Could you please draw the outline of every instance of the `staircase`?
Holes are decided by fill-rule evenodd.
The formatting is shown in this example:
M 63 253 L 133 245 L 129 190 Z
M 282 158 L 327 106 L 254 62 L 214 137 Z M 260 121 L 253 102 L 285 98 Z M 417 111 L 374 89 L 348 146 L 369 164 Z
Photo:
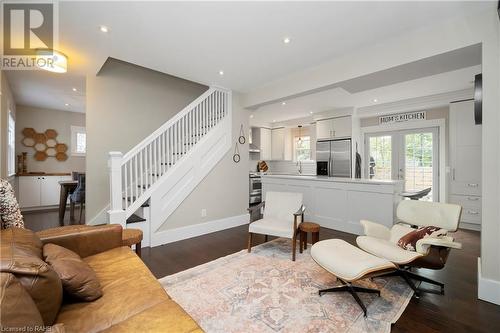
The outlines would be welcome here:
M 130 227 L 142 229 L 144 234 L 143 245 L 157 246 L 165 243 L 168 238 L 167 231 L 161 231 L 160 228 L 181 203 L 224 156 L 231 147 L 232 122 L 231 118 L 232 110 L 231 106 L 232 96 L 231 91 L 217 87 L 210 87 L 209 89 L 141 142 L 125 154 L 118 152 L 110 152 L 108 161 L 110 181 L 110 208 L 108 212 L 109 222 L 120 224 L 125 228 Z

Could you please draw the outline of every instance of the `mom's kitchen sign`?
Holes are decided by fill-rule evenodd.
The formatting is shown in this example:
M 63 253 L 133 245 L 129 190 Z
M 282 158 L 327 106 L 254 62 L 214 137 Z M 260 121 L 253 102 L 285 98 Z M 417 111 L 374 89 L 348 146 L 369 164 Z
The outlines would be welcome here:
M 397 114 L 382 116 L 379 117 L 379 124 L 381 125 L 404 122 L 413 121 L 426 120 L 426 111 L 420 111 L 416 112 L 411 112 L 407 113 Z

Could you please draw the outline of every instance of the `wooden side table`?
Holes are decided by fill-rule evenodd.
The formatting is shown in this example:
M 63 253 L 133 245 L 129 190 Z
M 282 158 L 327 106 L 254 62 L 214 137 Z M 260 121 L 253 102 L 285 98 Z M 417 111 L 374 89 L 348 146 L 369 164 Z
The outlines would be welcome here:
M 302 253 L 303 249 L 307 249 L 307 234 L 311 232 L 312 244 L 314 244 L 319 241 L 319 237 L 320 225 L 316 223 L 310 222 L 302 222 L 299 226 L 300 234 L 299 245 L 299 252 Z
M 143 234 L 142 230 L 138 229 L 123 229 L 122 234 L 122 245 L 132 247 L 130 246 L 135 245 L 135 251 L 138 256 L 141 257 L 141 242 L 143 238 Z

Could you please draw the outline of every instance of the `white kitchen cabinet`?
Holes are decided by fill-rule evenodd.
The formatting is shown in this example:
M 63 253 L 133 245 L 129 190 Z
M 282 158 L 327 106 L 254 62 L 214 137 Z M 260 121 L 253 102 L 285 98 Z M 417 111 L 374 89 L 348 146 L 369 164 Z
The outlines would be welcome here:
M 318 140 L 325 139 L 331 139 L 344 138 L 351 137 L 352 133 L 352 121 L 350 116 L 349 116 L 319 120 L 316 123 L 316 135 Z
M 481 125 L 475 125 L 474 120 L 474 108 L 473 101 L 463 101 L 450 103 L 449 119 L 450 175 L 450 189 L 449 202 L 461 205 L 463 208 L 461 219 L 461 227 L 472 228 L 471 225 L 481 225 L 481 194 L 482 190 L 481 177 Z
M 31 207 L 40 206 L 41 201 L 40 198 L 41 194 L 40 189 L 40 178 L 42 177 L 36 176 L 23 176 L 19 178 L 19 185 L 18 189 L 19 195 L 18 200 L 21 208 L 27 207 Z
M 272 146 L 271 129 L 265 128 L 261 128 L 260 131 L 260 159 L 263 160 L 270 160 L 272 155 Z
M 271 152 L 271 159 L 274 160 L 284 160 L 284 156 L 285 136 L 285 129 L 283 128 L 278 128 L 270 130 L 272 134 L 271 137 L 272 138 L 271 143 L 272 147 Z
M 18 197 L 20 208 L 32 208 L 50 206 L 58 205 L 59 203 L 60 188 L 59 181 L 67 180 L 71 180 L 71 176 L 21 176 L 19 179 L 19 192 Z

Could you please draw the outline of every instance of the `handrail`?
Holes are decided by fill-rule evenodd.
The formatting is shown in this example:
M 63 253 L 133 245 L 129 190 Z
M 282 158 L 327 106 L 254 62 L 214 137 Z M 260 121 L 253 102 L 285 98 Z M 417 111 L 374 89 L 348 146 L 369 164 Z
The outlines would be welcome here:
M 110 185 L 110 222 L 124 223 L 123 218 L 131 215 L 142 203 L 148 199 L 154 189 L 155 184 L 175 165 L 214 127 L 231 113 L 231 91 L 223 88 L 212 86 L 206 91 L 143 140 L 124 155 L 119 152 L 110 152 L 109 157 Z M 111 216 L 116 216 L 116 220 L 111 221 Z
M 197 105 L 209 96 L 216 90 L 223 90 L 227 91 L 226 89 L 222 89 L 217 87 L 210 87 L 201 95 L 189 104 L 183 109 L 173 117 L 166 122 L 160 127 L 125 154 L 123 156 L 122 160 L 122 164 L 126 163 L 127 161 L 161 134 L 189 112 Z

